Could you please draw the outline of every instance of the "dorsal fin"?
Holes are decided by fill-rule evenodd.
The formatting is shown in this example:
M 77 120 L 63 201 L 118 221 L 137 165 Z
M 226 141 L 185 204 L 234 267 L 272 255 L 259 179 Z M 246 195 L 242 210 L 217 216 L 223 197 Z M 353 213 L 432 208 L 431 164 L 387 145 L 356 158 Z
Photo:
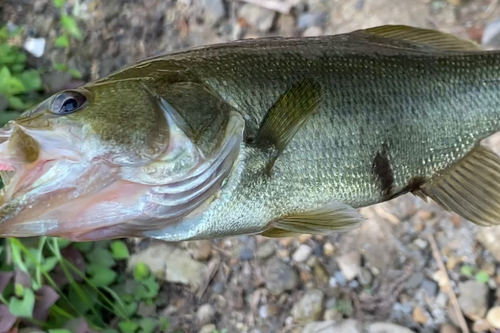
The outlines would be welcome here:
M 481 47 L 473 41 L 465 40 L 451 34 L 446 33 L 430 29 L 419 28 L 402 25 L 385 25 L 356 31 L 353 33 L 364 33 L 380 37 L 417 43 L 424 44 L 434 48 L 450 51 L 476 51 L 481 50 Z

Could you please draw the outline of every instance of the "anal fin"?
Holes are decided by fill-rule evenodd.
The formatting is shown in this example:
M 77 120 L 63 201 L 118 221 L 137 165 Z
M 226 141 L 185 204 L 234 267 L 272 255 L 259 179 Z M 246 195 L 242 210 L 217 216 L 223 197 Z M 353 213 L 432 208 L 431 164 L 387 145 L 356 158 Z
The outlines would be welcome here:
M 488 148 L 481 146 L 477 146 L 462 159 L 440 175 L 432 179 L 421 187 L 418 194 L 424 194 L 432 199 L 444 208 L 454 212 L 466 219 L 480 226 L 485 226 L 500 225 L 500 157 Z
M 337 202 L 333 202 L 323 207 L 312 211 L 292 214 L 279 218 L 271 222 L 268 229 L 261 233 L 264 237 L 286 237 L 304 234 L 328 234 L 336 232 L 346 232 L 354 229 L 360 226 L 366 219 L 355 209 L 348 205 Z

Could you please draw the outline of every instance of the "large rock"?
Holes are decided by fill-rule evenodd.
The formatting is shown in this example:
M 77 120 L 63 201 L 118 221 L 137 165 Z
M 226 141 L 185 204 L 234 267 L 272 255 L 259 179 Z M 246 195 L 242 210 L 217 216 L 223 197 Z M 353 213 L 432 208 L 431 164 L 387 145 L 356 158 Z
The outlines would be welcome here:
M 297 273 L 295 269 L 281 260 L 277 258 L 273 258 L 268 261 L 266 266 L 264 274 L 265 274 L 266 284 L 267 288 L 271 294 L 278 295 L 288 290 L 292 290 L 296 288 L 299 282 L 299 278 Z
M 496 226 L 498 227 L 480 228 L 477 235 L 477 240 L 495 257 L 497 261 L 500 261 L 500 226 Z
M 312 322 L 317 320 L 321 317 L 323 310 L 323 306 L 324 294 L 321 290 L 313 289 L 306 292 L 297 304 L 293 307 L 293 316 L 296 322 L 303 324 Z
M 142 263 L 146 264 L 149 268 L 157 277 L 161 278 L 165 278 L 166 266 L 167 259 L 170 257 L 175 250 L 175 247 L 162 243 L 154 243 L 145 249 L 139 252 L 132 254 L 128 262 L 128 270 L 132 270 L 138 263 Z
M 166 264 L 166 280 L 173 283 L 180 283 L 190 285 L 193 290 L 197 290 L 200 285 L 202 284 L 207 275 L 207 266 L 204 264 L 194 260 L 188 252 L 177 248 L 167 259 Z
M 487 301 L 488 288 L 486 284 L 480 283 L 476 281 L 471 280 L 459 284 L 460 295 L 458 299 L 460 306 L 462 310 L 466 316 L 473 320 L 477 320 L 482 318 L 486 315 L 487 307 Z

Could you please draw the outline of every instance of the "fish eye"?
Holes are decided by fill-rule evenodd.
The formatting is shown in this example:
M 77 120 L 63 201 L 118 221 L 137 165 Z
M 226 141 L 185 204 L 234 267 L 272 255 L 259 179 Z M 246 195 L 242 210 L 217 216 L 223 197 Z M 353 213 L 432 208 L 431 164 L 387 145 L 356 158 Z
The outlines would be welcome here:
M 78 92 L 74 91 L 67 91 L 58 95 L 53 101 L 50 108 L 50 112 L 57 115 L 65 115 L 70 114 L 79 110 L 85 105 L 87 100 L 86 96 Z

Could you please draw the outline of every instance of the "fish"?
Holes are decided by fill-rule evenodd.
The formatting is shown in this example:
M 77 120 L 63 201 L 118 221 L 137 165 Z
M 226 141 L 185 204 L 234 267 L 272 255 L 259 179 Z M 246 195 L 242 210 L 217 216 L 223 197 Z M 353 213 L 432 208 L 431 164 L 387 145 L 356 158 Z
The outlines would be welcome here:
M 147 58 L 79 87 L 58 92 L 6 124 L 0 131 L 0 172 L 3 182 L 0 211 L 0 237 L 54 236 L 79 242 L 128 237 L 151 238 L 169 242 L 251 235 L 274 238 L 310 234 L 327 234 L 352 231 L 367 221 L 359 210 L 409 193 L 435 203 L 481 227 L 500 225 L 500 157 L 484 141 L 500 130 L 500 51 L 483 50 L 477 43 L 444 32 L 402 25 L 384 25 L 340 34 L 315 37 L 270 37 L 207 45 Z

